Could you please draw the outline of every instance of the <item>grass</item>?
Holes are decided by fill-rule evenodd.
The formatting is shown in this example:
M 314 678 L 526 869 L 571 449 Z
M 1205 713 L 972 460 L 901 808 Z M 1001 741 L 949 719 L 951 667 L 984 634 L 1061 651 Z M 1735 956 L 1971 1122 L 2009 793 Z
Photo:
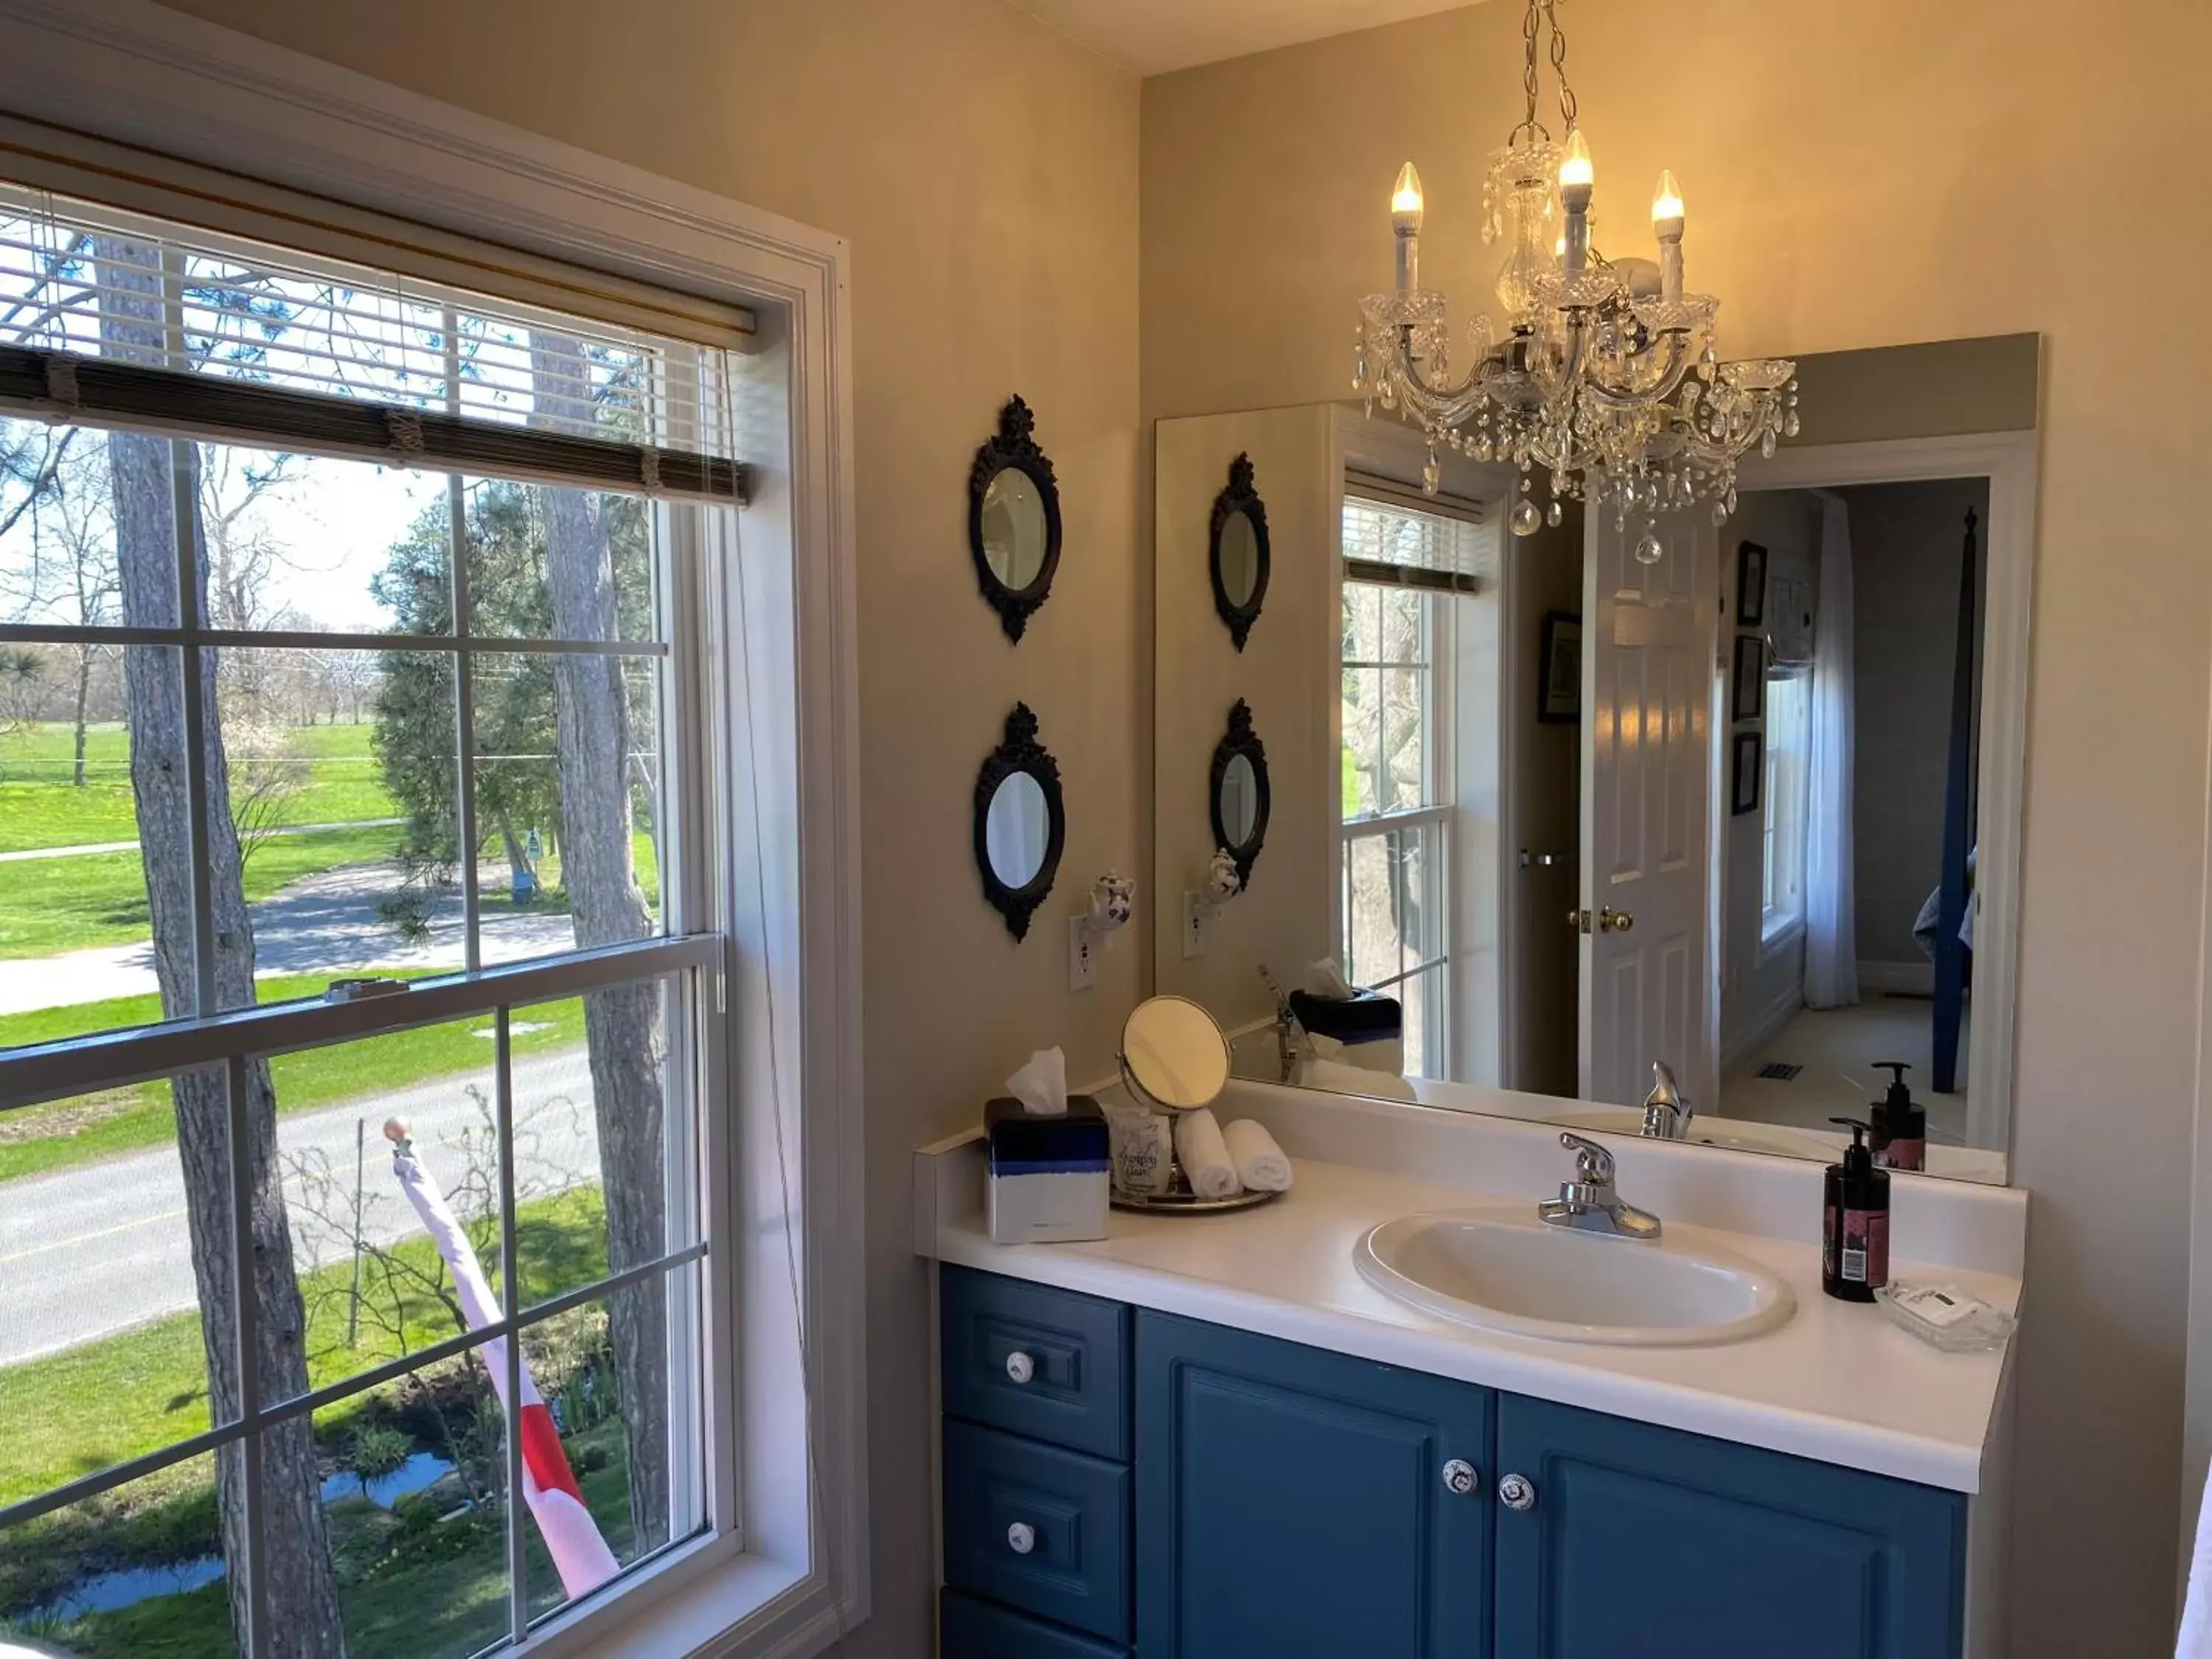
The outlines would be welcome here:
M 0 1507 L 198 1433 L 210 1425 L 200 1318 L 191 1311 L 44 1358 L 0 1368 Z M 322 1387 L 453 1334 L 455 1327 L 443 1305 L 424 1292 L 398 1297 L 398 1331 L 364 1317 L 356 1346 L 345 1344 L 349 1265 L 342 1263 L 302 1276 L 311 1387 Z M 517 1252 L 520 1279 L 534 1301 L 605 1275 L 605 1215 L 598 1188 L 587 1186 L 517 1206 Z M 137 1508 L 169 1499 L 210 1478 L 205 1462 L 196 1460 L 130 1485 Z M 369 1396 L 357 1395 L 316 1414 L 318 1437 L 346 1434 Z M 434 1266 L 434 1246 L 418 1236 L 393 1246 L 392 1254 L 428 1271 Z M 33 1541 L 34 1522 L 9 1539 Z M 4 1570 L 0 1570 L 0 1604 L 6 1602 Z
M 150 939 L 151 927 L 140 853 L 131 851 L 0 864 L 0 957 L 41 957 L 101 945 L 142 943 Z M 392 856 L 402 830 L 392 828 L 325 831 L 268 838 L 255 847 L 244 871 L 246 902 L 255 903 L 300 879 L 343 865 L 374 862 Z M 6 823 L 7 804 L 0 800 L 0 824 Z
M 384 1094 L 432 1078 L 483 1072 L 491 1064 L 491 1042 L 474 1033 L 492 1029 L 487 1017 L 450 1022 L 271 1058 L 270 1065 L 280 1115 Z M 0 1116 L 0 1182 L 172 1142 L 175 1129 L 167 1084 L 155 1080 Z M 149 994 L 0 1018 L 0 1048 L 52 1041 L 82 1033 L 148 1023 L 160 1019 L 159 999 Z M 584 1039 L 583 1004 L 573 999 L 522 1010 L 516 1018 L 544 1029 L 513 1032 L 512 1050 L 517 1057 L 580 1044 Z M 264 979 L 258 987 L 263 1003 L 321 994 L 326 981 L 323 975 Z
M 136 840 L 137 832 L 130 774 L 129 737 L 120 724 L 97 724 L 88 732 L 86 785 L 73 786 L 73 729 L 64 722 L 46 722 L 0 730 L 0 852 Z M 272 822 L 288 826 L 343 823 L 398 816 L 371 745 L 372 722 L 291 728 L 283 735 L 283 752 L 305 763 L 307 780 L 272 813 Z

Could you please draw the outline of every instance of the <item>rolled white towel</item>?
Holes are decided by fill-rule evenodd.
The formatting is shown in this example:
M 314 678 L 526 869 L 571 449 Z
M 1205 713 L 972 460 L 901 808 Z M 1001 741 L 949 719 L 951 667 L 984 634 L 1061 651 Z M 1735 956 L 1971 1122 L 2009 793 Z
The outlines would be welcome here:
M 1239 1120 L 1228 1124 L 1222 1131 L 1224 1144 L 1243 1188 L 1254 1191 L 1287 1191 L 1292 1183 L 1292 1166 L 1271 1134 L 1255 1120 Z
M 1211 1110 L 1202 1108 L 1177 1114 L 1175 1127 L 1175 1141 L 1177 1156 L 1194 1193 L 1205 1199 L 1218 1199 L 1234 1196 L 1241 1189 L 1237 1169 L 1227 1150 L 1221 1129 Z

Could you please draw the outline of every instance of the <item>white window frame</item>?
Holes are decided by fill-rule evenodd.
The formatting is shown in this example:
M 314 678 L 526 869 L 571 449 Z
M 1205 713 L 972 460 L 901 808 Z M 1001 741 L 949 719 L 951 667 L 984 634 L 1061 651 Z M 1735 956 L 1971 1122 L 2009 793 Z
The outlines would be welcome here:
M 1777 685 L 1795 683 L 1809 694 L 1809 670 L 1800 669 L 1767 676 L 1763 762 L 1761 925 L 1762 952 L 1770 953 L 1788 945 L 1804 928 L 1808 775 L 1806 763 L 1810 721 L 1809 700 L 1793 743 L 1775 744 L 1774 693 Z M 1795 893 L 1778 902 L 1774 889 L 1777 860 L 1786 854 L 1794 863 Z
M 721 1000 L 730 1031 L 727 1112 L 708 1102 L 709 1535 L 670 1550 L 623 1585 L 543 1625 L 513 1652 L 559 1656 L 612 1651 L 801 1656 L 818 1651 L 868 1616 L 868 1579 L 854 524 L 848 246 L 842 239 L 536 136 L 140 0 L 0 0 L 0 144 L 38 159 L 58 190 L 74 174 L 123 206 L 131 178 L 263 209 L 292 191 L 608 275 L 751 307 L 758 323 L 739 422 L 754 488 L 738 556 L 743 571 L 705 611 L 727 660 L 744 664 L 716 757 L 733 785 L 714 805 L 727 961 Z M 783 1249 L 787 1215 L 800 1261 Z

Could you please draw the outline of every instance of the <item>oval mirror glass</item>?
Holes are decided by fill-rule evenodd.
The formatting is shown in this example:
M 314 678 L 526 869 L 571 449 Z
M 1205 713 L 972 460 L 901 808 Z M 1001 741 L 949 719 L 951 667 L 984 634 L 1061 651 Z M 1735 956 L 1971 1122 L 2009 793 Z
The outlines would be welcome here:
M 1048 523 L 1042 492 L 1029 474 L 1014 466 L 1000 469 L 986 487 L 981 518 L 986 559 L 994 576 L 1009 588 L 1019 592 L 1029 588 L 1041 574 L 1048 548 Z
M 1241 608 L 1250 605 L 1257 586 L 1259 569 L 1258 538 L 1249 514 L 1240 509 L 1227 515 L 1221 530 L 1220 563 L 1222 586 L 1231 604 Z
M 1257 781 L 1253 764 L 1248 755 L 1236 755 L 1224 771 L 1221 787 L 1220 817 L 1232 850 L 1242 849 L 1249 844 L 1256 824 L 1258 808 Z
M 987 845 L 993 872 L 1008 889 L 1024 889 L 1036 878 L 1045 860 L 1050 834 L 1049 815 L 1044 792 L 1036 778 L 1026 771 L 1015 771 L 1001 781 L 992 795 L 986 820 Z
M 1230 1048 L 1222 1029 L 1202 1006 L 1180 996 L 1159 996 L 1140 1004 L 1127 1018 L 1122 1035 L 1122 1062 L 1136 1089 L 1162 1106 L 1192 1110 L 1212 1103 L 1224 1089 L 1230 1073 Z

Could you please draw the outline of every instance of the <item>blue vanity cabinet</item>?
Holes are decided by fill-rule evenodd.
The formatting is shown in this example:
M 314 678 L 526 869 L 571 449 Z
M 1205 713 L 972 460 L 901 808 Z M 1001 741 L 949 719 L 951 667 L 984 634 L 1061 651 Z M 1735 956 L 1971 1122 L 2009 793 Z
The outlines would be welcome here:
M 1136 1648 L 1146 1659 L 1479 1659 L 1487 1650 L 1490 1543 L 1493 1512 L 1484 1480 L 1495 1396 L 1488 1390 L 1336 1353 L 1139 1310 L 1135 1335 Z
M 1496 1463 L 1498 1477 L 1522 1476 L 1511 1495 L 1527 1508 L 1496 1504 L 1496 1655 L 1520 1659 L 1714 1659 L 1714 1656 L 1786 1654 L 1792 1659 L 1954 1659 L 1960 1652 L 1966 1511 L 1960 1494 L 1516 1395 L 1499 1396 Z

